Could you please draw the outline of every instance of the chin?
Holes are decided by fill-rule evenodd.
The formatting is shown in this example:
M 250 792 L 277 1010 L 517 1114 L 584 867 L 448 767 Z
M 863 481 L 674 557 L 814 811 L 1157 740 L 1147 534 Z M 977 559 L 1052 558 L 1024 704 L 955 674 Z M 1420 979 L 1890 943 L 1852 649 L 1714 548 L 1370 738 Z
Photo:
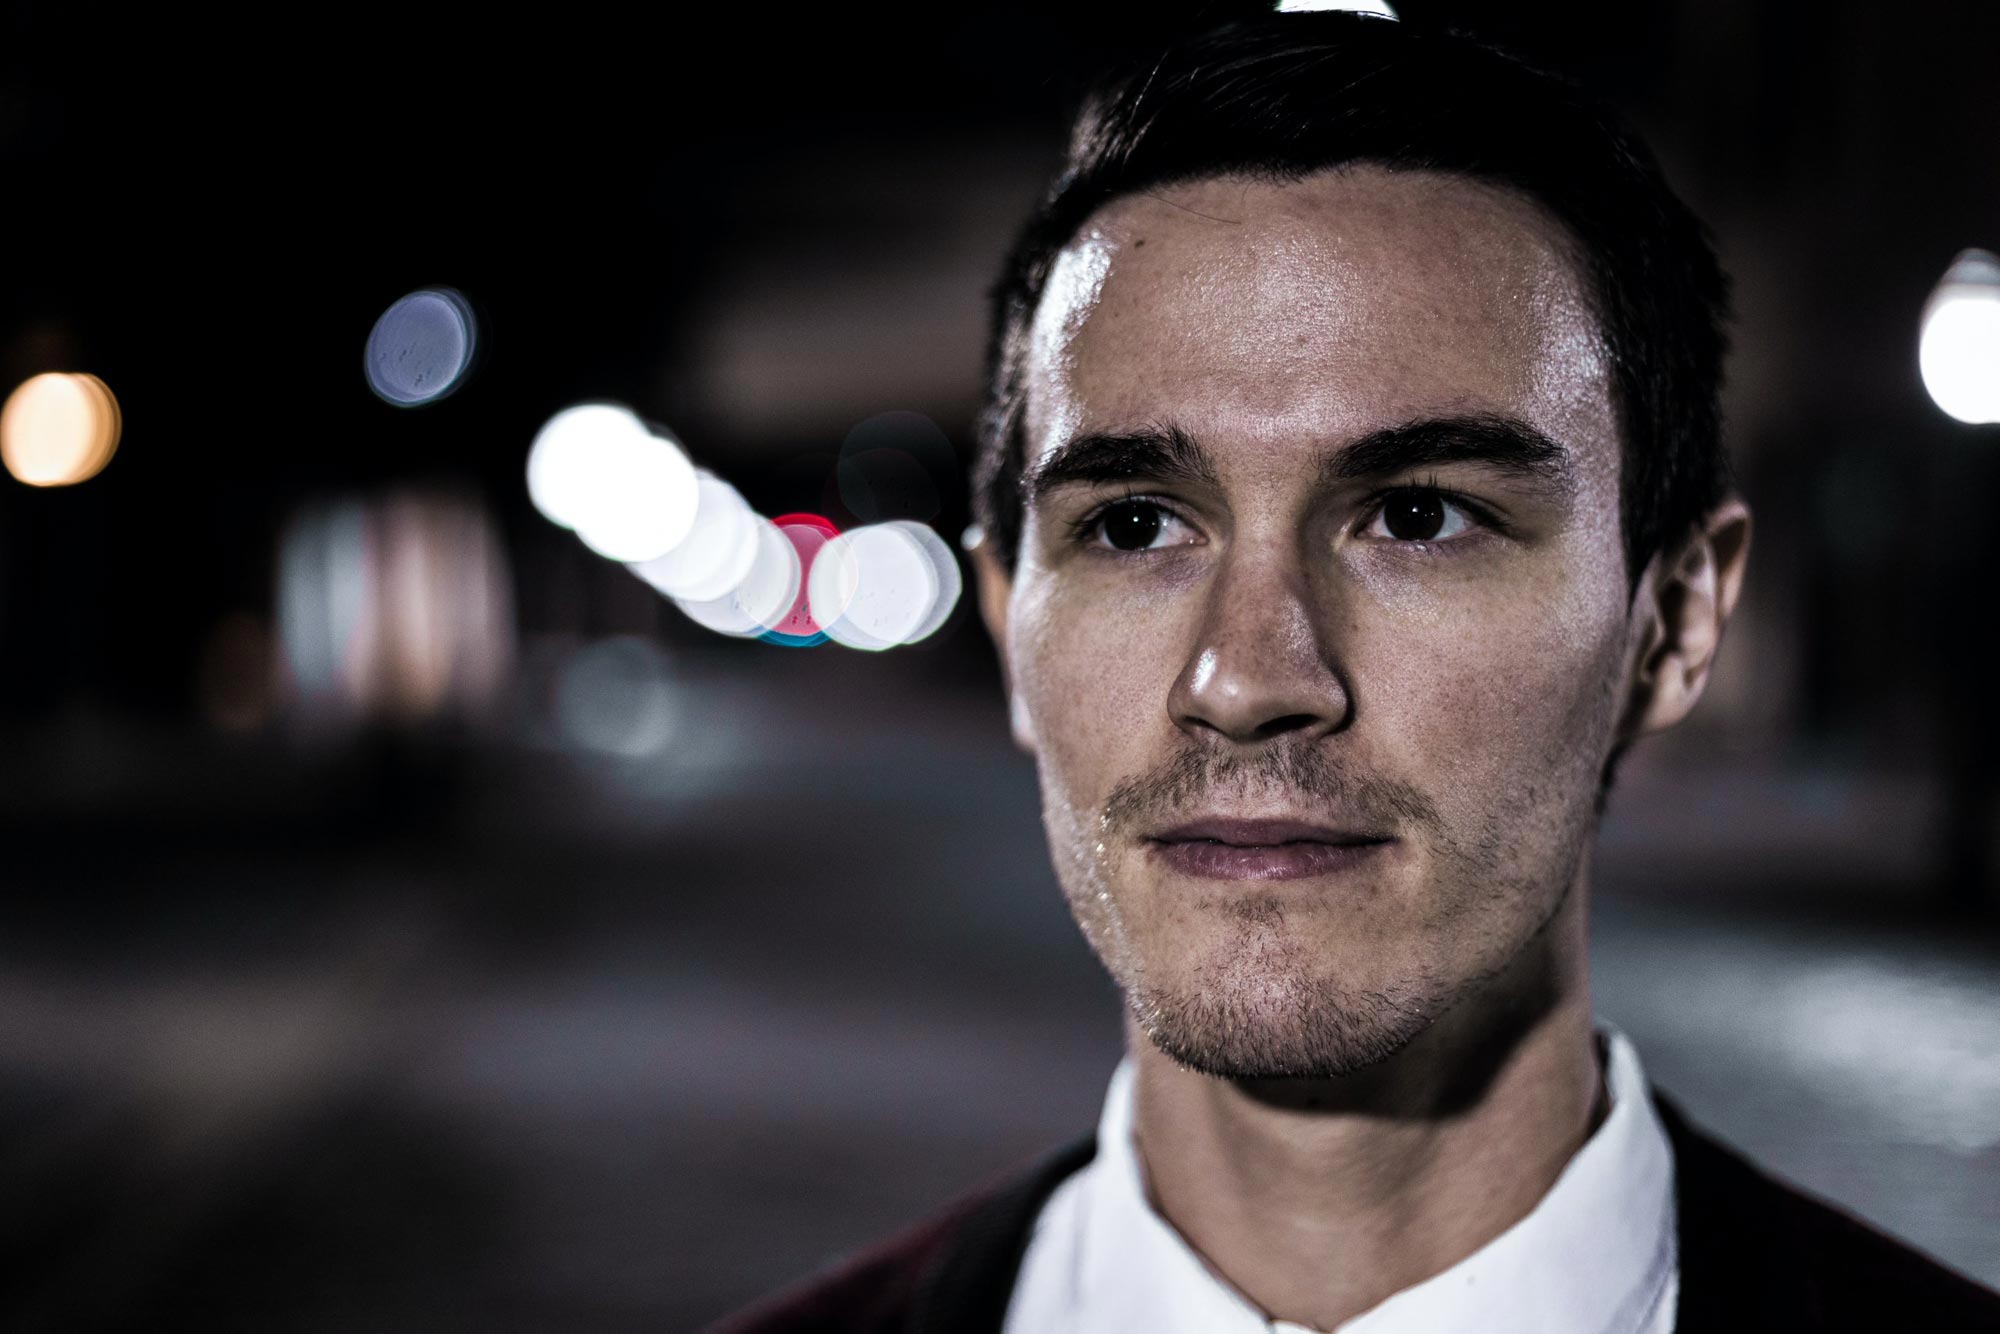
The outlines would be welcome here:
M 1238 960 L 1166 977 L 1155 975 L 1126 988 L 1127 1002 L 1142 1031 L 1165 1055 L 1189 1069 L 1228 1079 L 1333 1078 L 1351 1075 L 1391 1058 L 1426 1030 L 1442 1008 L 1424 986 L 1389 981 L 1363 986 L 1345 984 L 1312 973 L 1297 965 L 1273 968 L 1268 961 Z

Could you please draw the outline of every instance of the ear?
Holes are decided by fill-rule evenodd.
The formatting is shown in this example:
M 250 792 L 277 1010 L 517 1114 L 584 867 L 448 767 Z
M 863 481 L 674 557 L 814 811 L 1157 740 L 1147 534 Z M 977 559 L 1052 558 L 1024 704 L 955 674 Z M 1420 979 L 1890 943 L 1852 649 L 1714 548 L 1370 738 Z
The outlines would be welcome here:
M 1634 610 L 1648 621 L 1636 662 L 1623 731 L 1627 740 L 1671 727 L 1687 715 L 1703 693 L 1727 623 L 1737 603 L 1747 563 L 1752 527 L 1751 511 L 1741 497 L 1731 496 L 1710 513 L 1693 533 L 1675 549 L 1658 553 L 1642 580 Z
M 1009 709 L 1011 731 L 1016 744 L 1032 755 L 1035 749 L 1032 725 L 1019 692 L 1014 687 L 1012 671 L 1010 610 L 1013 578 L 1011 570 L 1001 562 L 991 539 L 982 535 L 967 544 L 977 586 L 980 613 L 998 652 Z

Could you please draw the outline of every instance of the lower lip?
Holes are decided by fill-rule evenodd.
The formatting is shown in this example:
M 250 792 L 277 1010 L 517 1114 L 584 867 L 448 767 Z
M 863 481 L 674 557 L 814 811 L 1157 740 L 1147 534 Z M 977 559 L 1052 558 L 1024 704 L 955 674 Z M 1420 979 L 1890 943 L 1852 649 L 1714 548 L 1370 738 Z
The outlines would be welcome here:
M 1303 841 L 1267 845 L 1239 846 L 1210 841 L 1154 842 L 1155 852 L 1175 871 L 1199 878 L 1253 881 L 1289 880 L 1334 874 L 1360 867 L 1388 846 L 1387 842 L 1342 845 Z

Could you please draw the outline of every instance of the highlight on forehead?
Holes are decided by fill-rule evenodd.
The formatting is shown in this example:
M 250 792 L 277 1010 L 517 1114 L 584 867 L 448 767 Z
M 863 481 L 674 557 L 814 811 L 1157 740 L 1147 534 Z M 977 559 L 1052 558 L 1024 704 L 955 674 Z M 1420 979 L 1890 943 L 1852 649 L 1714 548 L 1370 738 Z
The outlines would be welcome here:
M 1414 469 L 1461 463 L 1479 463 L 1533 485 L 1565 508 L 1575 499 L 1580 486 L 1578 465 L 1571 450 L 1523 420 L 1499 412 L 1423 418 L 1374 430 L 1344 445 L 1319 452 L 1314 466 L 1321 485 L 1386 477 Z M 1023 498 L 1031 504 L 1064 487 L 1136 481 L 1217 485 L 1220 477 L 1211 452 L 1178 425 L 1165 423 L 1126 432 L 1091 432 L 1071 438 L 1050 451 L 1022 479 Z
M 1100 296 L 1111 266 L 1113 247 L 1100 230 L 1093 228 L 1073 239 L 1055 258 L 1041 296 L 1031 334 L 1032 354 L 1053 363 L 1065 359 L 1068 347 Z
M 1022 371 L 1022 469 L 1083 428 L 1079 388 L 1109 370 L 1117 381 L 1139 357 L 1155 359 L 1155 410 L 1169 411 L 1174 384 L 1200 373 L 1231 374 L 1253 359 L 1272 391 L 1291 380 L 1335 384 L 1306 365 L 1314 359 L 1343 367 L 1355 347 L 1373 353 L 1396 342 L 1407 365 L 1435 365 L 1457 394 L 1439 395 L 1431 385 L 1385 409 L 1379 419 L 1450 398 L 1507 402 L 1514 389 L 1616 428 L 1610 369 L 1589 277 L 1562 224 L 1531 197 L 1458 174 L 1350 164 L 1295 180 L 1226 176 L 1198 179 L 1107 202 L 1056 257 L 1033 320 Z M 1442 342 L 1421 322 L 1425 309 L 1451 302 L 1455 332 Z M 1522 403 L 1514 416 L 1565 421 L 1564 435 L 1583 429 L 1582 423 Z M 1212 328 L 1236 357 L 1228 364 L 1196 333 Z

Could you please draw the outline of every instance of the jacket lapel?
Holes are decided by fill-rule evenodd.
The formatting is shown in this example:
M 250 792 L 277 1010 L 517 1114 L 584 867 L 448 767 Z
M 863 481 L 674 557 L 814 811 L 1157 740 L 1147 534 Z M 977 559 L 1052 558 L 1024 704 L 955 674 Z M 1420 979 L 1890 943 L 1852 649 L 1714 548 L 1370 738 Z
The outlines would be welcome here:
M 1691 1125 L 1677 1105 L 1655 1088 L 1652 1095 L 1674 1151 L 1680 1275 L 1675 1334 L 1701 1334 L 1729 1330 L 1818 1330 L 1828 1324 L 1806 1257 L 1799 1251 L 1799 1234 L 1786 1213 L 1787 1195 L 1742 1157 Z
M 1785 1210 L 1786 1194 L 1743 1158 L 1693 1126 L 1672 1100 L 1654 1089 L 1653 1098 L 1674 1151 L 1680 1278 L 1675 1334 L 1711 1334 L 1739 1330 L 1809 1330 L 1827 1327 L 1827 1316 Z M 1052 1153 L 974 1208 L 917 1282 L 905 1334 L 999 1334 L 1038 1211 L 1060 1183 L 1095 1157 L 1095 1135 L 1087 1135 Z
M 1000 1334 L 1011 1295 L 1038 1213 L 1057 1186 L 1095 1156 L 1095 1136 L 1090 1134 L 1049 1155 L 974 1209 L 963 1221 L 951 1245 L 941 1248 L 934 1261 L 919 1279 L 906 1328 L 908 1334 Z

